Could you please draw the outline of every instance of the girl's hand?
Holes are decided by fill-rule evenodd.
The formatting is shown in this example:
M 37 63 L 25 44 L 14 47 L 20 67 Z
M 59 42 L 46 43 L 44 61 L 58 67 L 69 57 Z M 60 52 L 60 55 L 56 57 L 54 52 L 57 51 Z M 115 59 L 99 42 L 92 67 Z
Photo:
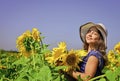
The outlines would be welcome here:
M 76 79 L 78 79 L 79 75 L 80 77 L 80 72 L 73 71 L 72 74 L 72 76 Z

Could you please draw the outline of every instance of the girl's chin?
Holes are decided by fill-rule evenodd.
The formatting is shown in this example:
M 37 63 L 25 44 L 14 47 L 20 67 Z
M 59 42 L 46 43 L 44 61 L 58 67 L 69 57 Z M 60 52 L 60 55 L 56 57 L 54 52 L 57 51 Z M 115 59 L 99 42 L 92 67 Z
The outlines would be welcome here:
M 88 44 L 96 43 L 92 41 L 87 41 Z

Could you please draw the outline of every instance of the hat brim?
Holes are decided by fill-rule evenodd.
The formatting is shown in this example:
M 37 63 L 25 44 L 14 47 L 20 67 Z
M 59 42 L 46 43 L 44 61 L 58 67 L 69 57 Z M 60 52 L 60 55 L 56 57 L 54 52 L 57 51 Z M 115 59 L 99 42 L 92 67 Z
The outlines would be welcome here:
M 107 43 L 106 41 L 107 39 L 106 40 L 107 35 L 107 31 L 104 26 L 105 25 L 98 23 L 100 24 L 96 24 L 92 22 L 88 22 L 88 23 L 81 25 L 79 31 L 80 37 L 83 43 L 84 41 L 85 43 L 85 36 L 88 31 L 92 26 L 98 25 L 100 25 L 95 27 L 101 32 L 101 33 L 103 37 L 104 43 L 105 41 L 105 47 Z

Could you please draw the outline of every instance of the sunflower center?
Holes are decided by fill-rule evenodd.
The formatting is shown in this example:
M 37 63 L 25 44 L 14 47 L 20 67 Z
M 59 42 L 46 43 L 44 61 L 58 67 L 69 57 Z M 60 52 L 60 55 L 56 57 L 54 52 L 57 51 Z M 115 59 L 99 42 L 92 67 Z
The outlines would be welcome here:
M 75 54 L 72 54 L 68 55 L 66 59 L 66 63 L 71 66 L 71 65 L 75 65 L 76 59 L 76 55 Z

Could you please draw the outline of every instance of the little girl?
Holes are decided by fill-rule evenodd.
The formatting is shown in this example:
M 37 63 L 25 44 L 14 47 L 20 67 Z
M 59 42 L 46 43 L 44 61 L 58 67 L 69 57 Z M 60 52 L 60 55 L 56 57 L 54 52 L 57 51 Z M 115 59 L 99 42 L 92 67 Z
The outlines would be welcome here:
M 81 26 L 80 27 L 80 37 L 84 45 L 84 51 L 85 49 L 88 53 L 87 56 L 84 57 L 82 62 L 81 62 L 79 66 L 80 66 L 80 71 L 75 71 L 72 73 L 72 77 L 77 80 L 78 78 L 79 75 L 83 80 L 87 81 L 92 78 L 98 76 L 102 74 L 102 72 L 101 72 L 105 65 L 107 57 L 106 59 L 106 52 L 107 44 L 106 46 L 107 41 L 106 43 L 107 35 L 107 30 L 106 32 L 105 28 L 103 24 L 97 24 L 90 22 L 89 22 Z

